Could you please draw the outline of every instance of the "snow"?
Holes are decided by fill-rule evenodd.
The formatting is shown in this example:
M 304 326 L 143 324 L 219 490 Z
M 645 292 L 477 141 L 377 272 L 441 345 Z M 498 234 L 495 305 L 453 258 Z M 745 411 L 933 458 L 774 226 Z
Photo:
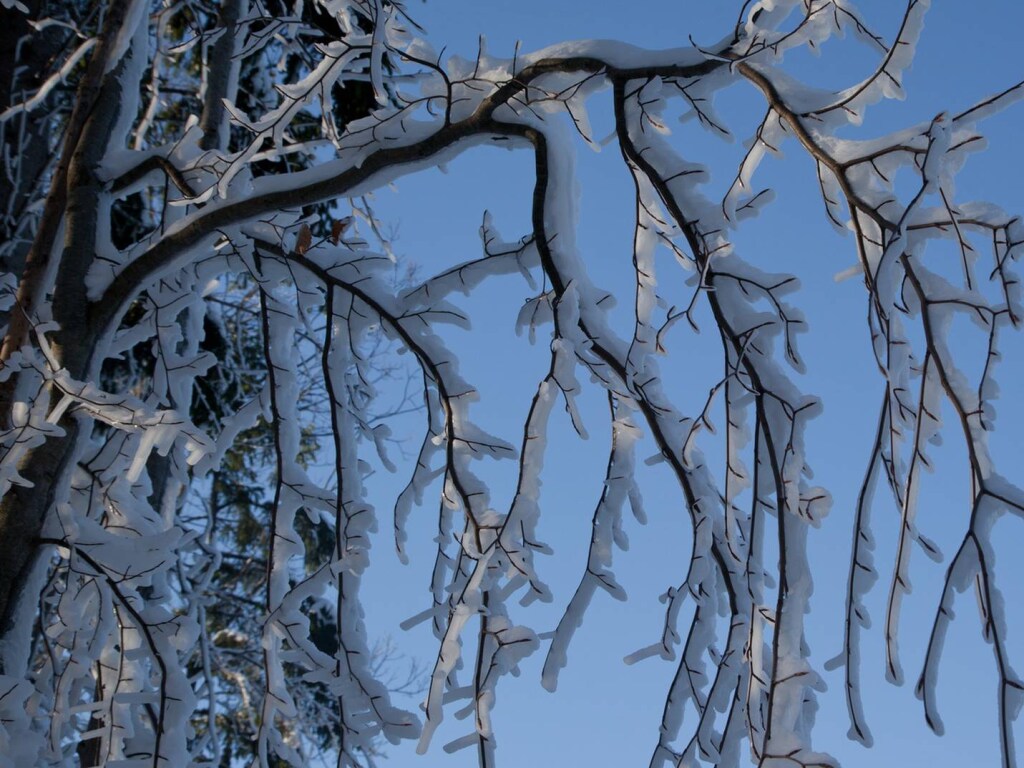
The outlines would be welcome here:
M 613 544 L 626 551 L 628 544 L 621 532 L 621 520 L 623 508 L 635 486 L 633 471 L 635 463 L 634 446 L 640 434 L 632 419 L 632 408 L 624 401 L 619 401 L 612 427 L 612 446 L 602 494 L 593 516 L 591 540 L 585 572 L 556 629 L 550 645 L 541 676 L 541 683 L 549 692 L 557 689 L 558 673 L 568 663 L 568 648 L 574 633 L 583 623 L 585 614 L 597 589 L 601 588 L 616 600 L 626 601 L 626 593 L 616 580 L 611 568 L 613 560 Z
M 148 31 L 142 22 L 146 17 L 147 3 L 143 0 L 131 0 L 121 25 L 117 28 L 113 41 L 107 54 L 104 70 L 104 74 L 109 73 L 115 69 L 133 46 L 144 46 L 148 36 Z M 145 60 L 136 52 L 132 58 Z M 136 112 L 132 111 L 133 117 Z
M 635 451 L 646 433 L 679 486 L 693 537 L 682 583 L 664 593 L 665 617 L 657 641 L 625 657 L 628 664 L 656 656 L 679 665 L 664 708 L 654 764 L 738 763 L 746 738 L 769 766 L 833 760 L 813 750 L 810 737 L 821 679 L 813 667 L 803 625 L 814 587 L 806 553 L 807 527 L 821 525 L 832 503 L 827 489 L 811 485 L 803 434 L 821 406 L 805 389 L 796 278 L 754 267 L 730 240 L 738 223 L 772 199 L 756 185 L 760 165 L 796 127 L 806 129 L 830 216 L 860 236 L 874 349 L 887 389 L 859 509 L 843 651 L 830 666 L 845 665 L 853 736 L 867 744 L 859 669 L 868 591 L 876 579 L 870 514 L 879 474 L 885 472 L 903 520 L 886 623 L 892 678 L 899 681 L 897 624 L 915 542 L 933 560 L 940 552 L 914 521 L 918 487 L 947 400 L 962 424 L 976 490 L 974 513 L 945 583 L 919 688 L 929 721 L 941 732 L 935 690 L 942 648 L 957 594 L 993 571 L 992 524 L 1005 511 L 1024 515 L 1024 492 L 1000 475 L 987 448 L 999 386 L 988 369 L 979 381 L 960 368 L 950 329 L 963 311 L 985 332 L 994 362 L 1007 322 L 1023 315 L 1013 266 L 1024 238 L 1024 224 L 993 205 L 955 200 L 954 177 L 974 150 L 975 125 L 1022 96 L 1020 84 L 964 112 L 866 141 L 834 137 L 841 123 L 859 123 L 870 103 L 899 98 L 928 2 L 912 2 L 891 53 L 867 79 L 837 94 L 812 91 L 778 68 L 786 52 L 850 31 L 874 50 L 882 45 L 846 1 L 761 0 L 747 6 L 735 45 L 650 51 L 611 41 L 571 41 L 515 58 L 441 59 L 409 32 L 394 4 L 373 1 L 373 33 L 357 32 L 346 2 L 328 4 L 352 37 L 309 49 L 311 66 L 293 82 L 278 72 L 261 84 L 278 95 L 250 117 L 229 98 L 230 123 L 250 135 L 239 152 L 201 152 L 194 118 L 172 144 L 147 148 L 158 98 L 144 108 L 136 100 L 152 54 L 145 4 L 134 2 L 106 60 L 127 95 L 101 173 L 113 181 L 151 158 L 165 158 L 198 190 L 195 196 L 171 190 L 158 231 L 118 254 L 104 220 L 85 283 L 93 301 L 141 302 L 144 315 L 129 327 L 104 329 L 95 369 L 105 356 L 131 364 L 133 349 L 151 342 L 157 360 L 146 392 L 113 392 L 67 374 L 40 321 L 35 345 L 13 352 L 0 375 L 19 377 L 0 469 L 0 489 L 27 482 L 18 469 L 40 444 L 63 435 L 66 416 L 105 428 L 83 431 L 54 495 L 56 512 L 46 532 L 67 572 L 44 632 L 68 657 L 62 668 L 49 661 L 34 687 L 20 677 L 0 676 L 0 767 L 44 759 L 56 765 L 88 712 L 112 765 L 187 764 L 202 750 L 188 726 L 202 685 L 186 678 L 184 663 L 209 650 L 203 600 L 218 554 L 212 520 L 185 525 L 176 494 L 214 471 L 242 434 L 263 419 L 274 433 L 272 543 L 262 636 L 267 684 L 255 730 L 260 759 L 305 764 L 305 747 L 277 726 L 303 717 L 294 664 L 342 701 L 344 738 L 355 747 L 416 737 L 423 752 L 456 701 L 474 729 L 443 746 L 448 753 L 476 745 L 486 762 L 494 758 L 497 685 L 549 639 L 540 682 L 553 691 L 596 593 L 627 598 L 613 570 L 615 549 L 628 549 L 625 504 L 644 522 Z M 371 251 L 350 239 L 313 243 L 302 206 L 357 195 L 497 140 L 542 153 L 548 184 L 536 193 L 542 227 L 524 238 L 505 242 L 488 214 L 481 225 L 483 252 L 396 292 L 386 281 L 393 245 Z M 363 484 L 369 466 L 396 470 L 388 449 L 393 433 L 368 410 L 375 393 L 358 351 L 377 327 L 409 352 L 421 378 L 426 416 L 415 466 L 395 502 L 392 535 L 405 562 L 411 517 L 440 479 L 431 604 L 406 626 L 430 618 L 439 643 L 421 730 L 416 715 L 391 705 L 385 683 L 374 677 L 360 592 L 378 519 Z M 586 566 L 553 634 L 540 635 L 526 624 L 530 602 L 554 600 L 540 567 L 541 495 L 551 410 L 562 399 L 577 434 L 604 431 L 583 421 L 587 387 L 609 398 L 611 442 L 604 485 L 591 522 Z M 630 82 L 617 134 L 637 188 L 633 260 L 632 319 L 623 338 L 576 242 L 580 200 L 576 147 L 597 148 L 588 111 L 592 97 L 630 67 L 645 72 L 644 82 Z M 475 384 L 461 371 L 446 323 L 469 331 L 471 317 L 460 302 L 487 280 L 521 274 L 534 294 L 520 309 L 515 328 L 550 349 L 550 370 L 539 380 L 519 448 L 480 426 Z M 223 362 L 201 347 L 216 278 L 227 271 L 248 275 L 262 309 L 265 380 L 248 388 L 243 402 L 207 435 L 187 418 L 194 385 Z M 659 369 L 658 292 L 678 277 L 657 273 L 659 245 L 684 240 L 696 303 L 711 305 L 724 345 L 725 372 L 702 413 L 687 413 Z M 767 79 L 780 98 L 768 111 L 723 200 L 710 199 L 708 169 L 681 154 L 665 117 L 673 100 L 716 135 L 731 135 L 711 105 L 718 90 L 754 76 Z M 925 267 L 932 240 L 959 237 L 961 226 L 992 234 L 1002 296 L 994 302 L 968 275 L 965 287 Z M 352 79 L 371 82 L 378 106 L 339 135 L 327 125 L 313 141 L 292 141 L 296 120 L 323 117 L 333 84 Z M 323 381 L 329 430 L 319 453 L 330 470 L 303 468 L 302 380 L 311 370 Z M 475 470 L 479 459 L 499 459 L 516 474 L 515 496 L 502 511 Z M 328 561 L 305 569 L 299 512 L 335 534 Z M 326 654 L 311 638 L 310 603 L 329 603 L 338 625 L 338 652 Z M 997 650 L 1007 645 L 1005 607 L 992 586 L 983 589 L 984 632 Z M 36 108 L 91 48 L 88 39 L 25 101 L 0 117 Z M 724 484 L 706 453 L 712 410 L 726 409 Z M 579 72 L 547 71 L 502 105 L 488 103 L 513 82 L 557 59 L 569 59 Z M 306 170 L 256 175 L 253 164 L 300 155 L 312 161 Z M 1007 728 L 1024 700 L 1013 673 L 1001 671 Z M 900 169 L 919 175 L 921 188 L 908 200 L 896 200 L 893 179 Z M 155 455 L 169 458 L 169 485 L 155 501 Z M 299 22 L 288 20 L 273 45 L 294 45 Z M 773 563 L 765 544 L 778 536 L 786 549 L 785 563 Z M 706 78 L 671 75 L 687 66 L 715 68 Z M 444 68 L 448 78 L 397 55 L 401 51 Z M 848 223 L 843 191 L 852 185 L 859 195 Z M 476 659 L 463 655 L 472 625 L 478 627 Z M 156 171 L 119 195 L 146 189 L 163 177 Z M 28 649 L 9 643 L 3 658 L 24 662 Z M 148 706 L 164 718 L 159 736 L 144 713 Z M 103 193 L 96 206 L 108 219 L 114 193 Z M 923 366 L 917 401 L 903 399 Z M 500 120 L 530 133 L 508 139 Z M 14 283 L 6 278 L 1 300 L 10 308 Z M 372 215 L 354 212 L 366 229 L 377 231 Z M 410 158 L 403 165 L 388 160 L 398 148 Z M 455 673 L 474 665 L 469 686 Z
M 65 84 L 68 77 L 83 58 L 89 53 L 96 43 L 95 38 L 89 38 L 76 48 L 71 53 L 59 70 L 45 80 L 31 97 L 21 102 L 8 106 L 0 115 L 0 123 L 4 123 L 22 112 L 31 112 L 43 105 L 54 89 Z M 9 7 L 6 1 L 4 7 Z

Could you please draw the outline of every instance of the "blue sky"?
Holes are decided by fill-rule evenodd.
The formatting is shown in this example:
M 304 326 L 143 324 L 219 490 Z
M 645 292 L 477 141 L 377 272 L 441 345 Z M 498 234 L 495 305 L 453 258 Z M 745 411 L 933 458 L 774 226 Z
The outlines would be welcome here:
M 522 677 L 502 680 L 494 714 L 500 766 L 640 766 L 649 760 L 674 665 L 653 658 L 627 668 L 622 657 L 660 638 L 662 609 L 657 596 L 684 578 L 689 550 L 689 524 L 679 491 L 661 466 L 639 469 L 649 522 L 644 528 L 629 519 L 630 552 L 616 554 L 614 571 L 630 596 L 625 604 L 597 594 L 553 695 L 541 689 L 538 676 L 546 647 L 522 664 Z M 803 288 L 790 299 L 806 312 L 811 330 L 800 339 L 809 372 L 800 382 L 826 405 L 807 435 L 815 482 L 827 486 L 835 499 L 831 515 L 809 541 L 816 589 L 806 624 L 816 667 L 840 650 L 853 506 L 870 446 L 881 388 L 871 355 L 865 318 L 865 291 L 858 278 L 836 283 L 834 276 L 855 262 L 852 239 L 836 235 L 825 219 L 811 163 L 792 141 L 783 159 L 767 161 L 758 180 L 776 190 L 776 202 L 735 236 L 739 254 L 768 270 L 799 274 Z M 848 740 L 841 671 L 826 674 L 814 743 L 848 766 L 998 766 L 993 655 L 981 638 L 972 594 L 961 595 L 946 651 L 938 693 L 948 735 L 940 739 L 927 729 L 913 688 L 945 568 L 913 553 L 913 593 L 906 599 L 900 628 L 908 683 L 899 689 L 884 682 L 882 622 L 897 529 L 892 503 L 880 492 L 875 514 L 879 579 L 868 602 L 875 623 L 863 639 L 865 703 L 877 744 L 871 752 Z M 652 0 L 629 7 L 602 1 L 435 0 L 409 6 L 437 49 L 472 58 L 482 32 L 493 55 L 510 55 L 518 38 L 525 53 L 565 39 L 621 39 L 651 49 L 715 41 L 725 35 L 740 3 Z M 528 152 L 488 148 L 473 149 L 442 170 L 419 172 L 374 195 L 377 213 L 397 226 L 396 251 L 425 275 L 480 255 L 478 228 L 485 208 L 507 241 L 527 234 L 533 162 Z M 914 66 L 905 79 L 908 100 L 873 107 L 856 135 L 866 137 L 928 120 L 941 110 L 957 111 L 1024 78 L 1018 35 L 1024 27 L 1024 4 L 1011 0 L 980 0 L 972 3 L 934 2 Z M 519 610 L 515 617 L 542 632 L 554 628 L 585 564 L 592 510 L 600 494 L 608 433 L 605 397 L 581 372 L 583 413 L 591 439 L 576 439 L 560 407 L 555 409 L 543 482 L 541 536 L 556 552 L 538 563 L 554 592 L 555 602 Z M 461 354 L 461 371 L 482 393 L 474 413 L 481 426 L 517 444 L 530 398 L 546 368 L 547 348 L 542 329 L 535 347 L 513 333 L 518 308 L 534 292 L 520 278 L 504 277 L 483 285 L 459 303 L 473 316 L 473 331 L 446 331 L 445 338 Z M 413 513 L 409 529 L 411 564 L 399 566 L 390 541 L 390 504 L 409 471 L 407 461 L 396 477 L 378 473 L 369 483 L 382 525 L 364 587 L 370 633 L 391 635 L 403 652 L 431 666 L 437 645 L 424 625 L 404 634 L 396 624 L 427 607 L 437 505 L 433 499 Z M 612 320 L 630 316 L 633 189 L 614 144 L 597 154 L 580 145 L 578 154 L 581 194 L 579 246 L 595 283 L 621 296 Z M 1022 210 L 1024 105 L 988 123 L 989 151 L 974 156 L 957 183 L 957 200 L 989 199 L 1016 213 Z M 945 444 L 934 450 L 935 472 L 926 476 L 919 513 L 922 528 L 950 557 L 966 525 L 968 497 L 962 439 L 950 412 L 945 413 Z M 710 191 L 724 190 L 765 106 L 753 88 L 733 88 L 719 104 L 738 140 L 730 144 L 679 125 L 688 156 L 711 167 Z M 662 364 L 670 389 L 692 414 L 720 373 L 720 348 L 709 321 L 702 336 L 677 326 Z M 1008 337 L 993 453 L 1004 474 L 1019 482 L 1024 425 L 1019 389 L 1024 343 Z M 794 55 L 786 69 L 811 85 L 840 88 L 857 80 L 872 67 L 865 50 L 848 40 L 828 44 L 820 58 Z M 474 749 L 447 756 L 441 746 L 471 730 L 471 719 L 456 722 L 450 711 L 427 756 L 416 757 L 410 745 L 388 748 L 393 764 L 406 766 L 475 766 Z M 999 523 L 999 573 L 1011 615 L 1024 613 L 1019 550 L 1020 519 Z M 495 509 L 507 508 L 516 468 L 510 463 L 483 465 Z M 898 23 L 901 2 L 873 0 L 859 5 L 890 40 Z M 590 102 L 596 136 L 607 135 L 612 121 L 607 92 Z M 422 418 L 416 415 L 394 426 L 413 452 L 421 436 Z M 1010 648 L 1024 657 L 1024 621 L 1011 622 Z M 666 260 L 659 275 L 666 286 L 685 277 Z M 649 440 L 639 455 L 655 453 Z

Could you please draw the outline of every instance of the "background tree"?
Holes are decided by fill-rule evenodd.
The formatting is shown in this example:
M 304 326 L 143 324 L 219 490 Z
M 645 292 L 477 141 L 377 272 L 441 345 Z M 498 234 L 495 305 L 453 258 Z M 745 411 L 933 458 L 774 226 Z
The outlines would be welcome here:
M 909 0 L 897 31 L 882 35 L 846 0 L 746 2 L 719 43 L 656 53 L 609 42 L 574 43 L 509 58 L 446 59 L 430 50 L 400 4 L 366 1 L 283 6 L 119 3 L 31 28 L 70 30 L 77 47 L 49 42 L 46 76 L 5 63 L 13 82 L 0 122 L 24 121 L 58 89 L 69 106 L 6 140 L 12 146 L 54 135 L 41 166 L 46 198 L 13 177 L 7 226 L 24 245 L 7 252 L 9 319 L 3 350 L 4 482 L 0 516 L 0 750 L 14 764 L 225 762 L 250 731 L 254 763 L 304 765 L 317 747 L 333 749 L 341 766 L 372 756 L 377 740 L 416 737 L 424 750 L 449 705 L 464 699 L 474 727 L 445 748 L 475 747 L 481 766 L 496 762 L 492 715 L 498 680 L 543 643 L 510 598 L 552 600 L 534 555 L 543 553 L 540 484 L 549 416 L 560 401 L 583 433 L 575 402 L 585 377 L 607 394 L 610 448 L 584 574 L 547 646 L 541 683 L 554 690 L 574 633 L 596 591 L 625 596 L 611 569 L 626 503 L 643 518 L 634 454 L 642 433 L 650 436 L 675 479 L 692 527 L 692 548 L 682 583 L 667 593 L 664 638 L 639 654 L 677 660 L 651 765 L 832 765 L 810 742 L 819 676 L 808 660 L 804 626 L 812 585 L 805 540 L 830 507 L 828 491 L 810 485 L 803 431 L 820 404 L 801 389 L 795 277 L 760 270 L 736 251 L 733 232 L 772 198 L 753 184 L 758 165 L 788 140 L 812 161 L 828 219 L 852 232 L 881 382 L 877 433 L 856 518 L 843 654 L 852 737 L 870 744 L 857 675 L 865 593 L 874 579 L 868 519 L 878 479 L 889 489 L 902 518 L 885 625 L 891 679 L 902 679 L 896 637 L 912 547 L 938 554 L 914 523 L 917 490 L 943 402 L 956 414 L 973 490 L 965 535 L 952 558 L 918 686 L 929 724 L 939 731 L 935 679 L 956 593 L 973 584 L 997 664 L 1002 763 L 1016 765 L 1012 730 L 1024 688 L 1012 665 L 990 531 L 996 517 L 1024 512 L 1024 493 L 997 470 L 987 448 L 1001 335 L 1020 326 L 1019 284 L 1013 270 L 1023 241 L 1021 220 L 993 206 L 956 199 L 952 176 L 980 144 L 977 124 L 1022 95 L 1021 83 L 924 125 L 865 141 L 852 132 L 872 102 L 899 95 L 928 3 Z M 362 490 L 370 461 L 389 468 L 387 427 L 375 415 L 373 350 L 382 332 L 406 349 L 422 374 L 427 427 L 412 479 L 396 500 L 394 541 L 403 553 L 405 519 L 435 481 L 442 485 L 430 618 L 439 644 L 422 722 L 391 704 L 368 647 L 359 592 L 376 518 Z M 508 243 L 485 217 L 482 256 L 395 291 L 387 242 L 374 252 L 346 222 L 385 242 L 364 192 L 485 143 L 528 149 L 535 169 L 531 230 Z M 548 333 L 550 356 L 525 419 L 519 449 L 477 427 L 469 408 L 477 396 L 445 339 L 443 323 L 469 324 L 455 297 L 508 274 L 523 274 L 534 290 L 518 321 L 534 335 Z M 596 144 L 587 116 L 588 98 L 610 88 L 617 147 L 635 188 L 633 315 L 623 329 L 574 242 L 573 144 Z M 666 113 L 679 109 L 716 135 L 730 130 L 713 108 L 715 94 L 739 81 L 759 91 L 766 111 L 725 197 L 712 200 L 701 187 L 708 172 L 668 138 Z M 704 306 L 721 341 L 720 377 L 705 401 L 687 403 L 665 384 L 657 359 L 673 323 L 695 321 Z M 785 56 L 849 33 L 878 54 L 874 73 L 836 94 L 803 87 L 785 68 Z M 514 459 L 517 492 L 506 510 L 493 509 L 476 458 Z M 261 666 L 262 681 L 236 685 L 250 720 L 231 729 L 217 713 L 220 676 L 246 676 Z M 688 299 L 669 308 L 655 275 L 666 251 L 687 271 Z M 981 329 L 980 365 L 968 363 L 958 326 L 966 318 Z M 269 491 L 252 479 L 262 451 L 274 470 Z M 183 487 L 202 488 L 203 507 L 184 502 Z M 329 699 L 336 717 L 307 729 Z M 676 627 L 686 600 L 695 604 L 688 627 Z M 721 477 L 704 450 L 723 450 Z M 45 9 L 18 6 L 4 14 L 43 14 Z

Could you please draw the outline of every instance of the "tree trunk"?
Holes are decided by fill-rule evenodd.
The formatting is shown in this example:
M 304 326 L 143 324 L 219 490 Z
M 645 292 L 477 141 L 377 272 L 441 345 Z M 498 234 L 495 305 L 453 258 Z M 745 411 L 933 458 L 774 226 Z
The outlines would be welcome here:
M 45 295 L 50 253 L 55 250 L 57 233 L 64 224 L 64 239 L 53 289 L 53 317 L 60 327 L 49 337 L 58 364 L 79 382 L 92 378 L 97 341 L 102 330 L 91 316 L 84 278 L 95 253 L 101 213 L 103 185 L 98 176 L 98 164 L 105 154 L 120 113 L 123 88 L 138 88 L 138 83 L 121 83 L 125 58 L 109 72 L 104 72 L 129 7 L 126 0 L 109 5 L 101 32 L 78 90 L 59 166 L 55 172 L 36 238 L 28 254 L 26 268 L 18 290 L 20 310 L 13 313 L 1 356 L 5 363 L 16 350 L 33 342 L 32 309 Z M 0 674 L 21 674 L 25 665 L 31 622 L 20 618 L 19 606 L 35 598 L 26 589 L 41 549 L 38 541 L 49 511 L 66 497 L 81 429 L 75 414 L 65 414 L 59 424 L 65 431 L 64 437 L 53 437 L 25 454 L 18 471 L 32 486 L 14 486 L 0 501 Z M 9 426 L 22 375 L 9 377 L 0 394 L 0 418 Z M 42 396 L 53 398 L 53 390 Z

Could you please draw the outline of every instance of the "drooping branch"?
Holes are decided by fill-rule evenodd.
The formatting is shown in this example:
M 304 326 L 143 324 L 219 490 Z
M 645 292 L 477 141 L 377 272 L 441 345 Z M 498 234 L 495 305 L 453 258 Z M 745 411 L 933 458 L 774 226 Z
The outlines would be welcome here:
M 745 745 L 758 765 L 834 765 L 810 746 L 817 677 L 803 632 L 812 592 L 806 533 L 829 511 L 828 491 L 811 486 L 803 433 L 820 404 L 801 390 L 803 316 L 792 300 L 797 278 L 756 269 L 736 252 L 731 233 L 773 197 L 754 183 L 763 157 L 793 137 L 812 160 L 827 219 L 852 231 L 868 299 L 868 327 L 885 394 L 856 512 L 842 654 L 852 737 L 871 743 L 860 700 L 859 645 L 873 573 L 870 519 L 875 486 L 883 472 L 901 515 L 885 631 L 891 679 L 899 680 L 897 633 L 913 545 L 939 557 L 914 520 L 916 499 L 943 398 L 961 425 L 973 491 L 970 521 L 947 577 L 919 685 L 928 721 L 939 730 L 934 684 L 954 595 L 974 582 L 999 676 L 1001 747 L 1006 768 L 1014 763 L 1012 727 L 1022 689 L 1012 665 L 989 535 L 995 515 L 1024 513 L 1024 493 L 996 472 L 987 445 L 1002 334 L 1023 316 L 1014 265 L 1024 241 L 1019 218 L 954 198 L 951 176 L 980 142 L 976 123 L 1022 95 L 1019 84 L 954 116 L 863 143 L 839 137 L 838 126 L 859 122 L 873 100 L 899 95 L 928 2 L 909 0 L 891 45 L 845 0 L 747 2 L 723 43 L 656 52 L 605 42 L 566 44 L 502 62 L 480 49 L 474 61 L 446 60 L 420 41 L 400 5 L 377 1 L 289 7 L 276 2 L 211 9 L 184 2 L 147 19 L 142 2 L 106 14 L 68 119 L 64 152 L 37 230 L 35 265 L 53 258 L 54 298 L 31 268 L 18 289 L 21 300 L 3 352 L 8 424 L 1 460 L 13 489 L 2 502 L 14 543 L 62 542 L 38 597 L 41 652 L 32 682 L 49 692 L 52 756 L 79 738 L 79 755 L 222 761 L 239 736 L 254 743 L 253 760 L 304 763 L 314 742 L 336 752 L 339 768 L 368 760 L 378 736 L 396 740 L 418 734 L 415 716 L 393 706 L 371 663 L 359 592 L 376 517 L 364 494 L 364 454 L 388 470 L 390 433 L 377 417 L 372 338 L 385 338 L 410 352 L 427 415 L 416 465 L 394 508 L 394 538 L 404 558 L 406 520 L 434 480 L 441 481 L 430 605 L 418 618 L 429 619 L 439 644 L 424 706 L 423 751 L 454 701 L 473 729 L 444 749 L 474 748 L 481 766 L 497 764 L 497 684 L 544 641 L 510 601 L 554 600 L 542 576 L 542 474 L 552 407 L 564 401 L 574 432 L 586 437 L 578 398 L 591 385 L 609 402 L 611 437 L 605 477 L 598 478 L 584 573 L 551 637 L 541 683 L 552 690 L 594 593 L 626 596 L 612 572 L 612 547 L 624 548 L 623 506 L 642 517 L 633 451 L 646 433 L 677 486 L 690 530 L 658 641 L 627 658 L 675 661 L 651 765 L 738 764 Z M 528 149 L 534 176 L 529 232 L 505 244 L 485 217 L 482 255 L 396 289 L 379 276 L 394 255 L 369 204 L 353 197 L 486 144 Z M 518 319 L 551 353 L 523 422 L 520 450 L 475 425 L 476 387 L 461 375 L 441 323 L 471 324 L 457 296 L 508 274 L 522 274 L 532 292 Z M 609 84 L 618 152 L 634 184 L 633 229 L 630 321 L 620 333 L 575 239 L 573 142 L 597 147 L 587 112 L 590 95 Z M 731 135 L 712 103 L 720 89 L 750 83 L 764 115 L 723 199 L 710 200 L 700 187 L 710 172 L 681 155 L 664 116 L 673 102 L 715 135 Z M 814 93 L 779 65 L 787 51 L 817 46 L 848 29 L 880 59 L 867 78 L 836 94 Z M 672 323 L 706 310 L 722 347 L 712 387 L 692 402 L 666 384 L 657 356 L 678 345 Z M 515 458 L 515 495 L 506 510 L 495 510 L 473 461 Z M 985 357 L 980 374 L 965 370 L 947 335 L 953 317 L 967 317 L 982 331 Z M 244 473 L 261 450 L 258 490 L 226 493 L 221 465 Z M 924 250 L 937 238 L 954 244 L 957 279 L 934 272 Z M 23 560 L 0 574 L 8 593 L 34 589 Z M 986 295 L 978 237 L 991 238 L 993 299 Z M 111 213 L 133 206 L 137 229 L 110 235 Z M 93 596 L 104 602 L 94 615 L 67 612 L 67 600 Z M 892 182 L 902 167 L 922 180 L 903 201 Z M 31 534 L 21 535 L 9 510 L 27 499 Z M 96 383 L 112 369 L 129 395 L 117 399 Z M 680 281 L 658 264 L 661 248 L 691 273 Z M 166 714 L 191 697 L 208 703 L 194 718 Z M 189 670 L 181 696 L 164 695 L 177 664 Z M 222 546 L 255 520 L 257 533 L 236 552 Z M 119 559 L 133 546 L 148 552 L 138 571 Z M 688 296 L 661 315 L 666 295 L 684 282 Z M 244 713 L 231 731 L 218 731 L 236 701 Z M 278 57 L 283 67 L 260 78 L 261 57 Z M 54 514 L 64 535 L 39 535 Z M 74 565 L 80 551 L 96 560 L 87 570 Z M 146 81 L 151 92 L 144 110 L 135 98 Z M 74 708 L 91 713 L 84 734 Z M 334 101 L 363 97 L 362 110 Z M 244 679 L 262 669 L 261 687 Z

